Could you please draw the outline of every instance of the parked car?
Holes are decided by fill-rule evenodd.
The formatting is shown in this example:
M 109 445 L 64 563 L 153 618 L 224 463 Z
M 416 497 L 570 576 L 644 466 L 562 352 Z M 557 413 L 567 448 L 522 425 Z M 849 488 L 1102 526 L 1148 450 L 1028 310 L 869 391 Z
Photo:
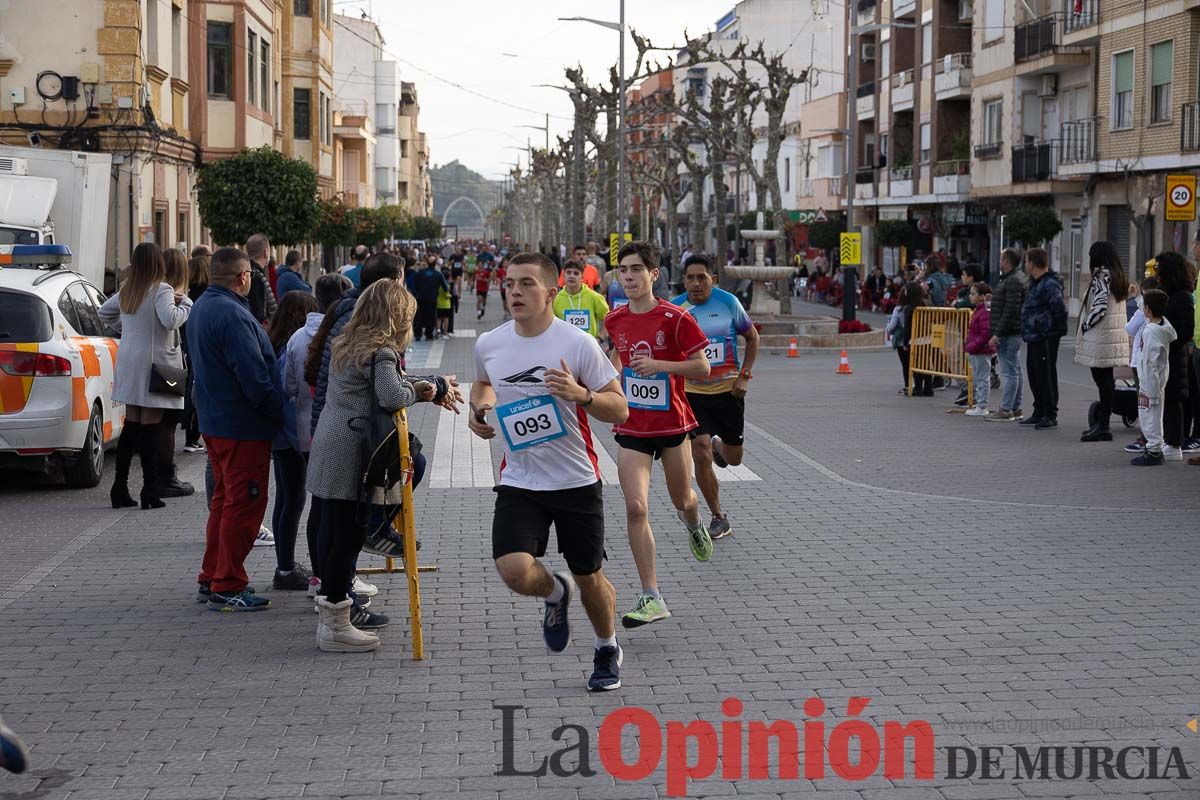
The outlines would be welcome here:
M 97 287 L 69 268 L 71 251 L 66 245 L 0 245 L 0 468 L 49 472 L 60 466 L 67 485 L 74 487 L 94 487 L 102 480 L 105 450 L 119 436 L 124 420 L 124 404 L 113 402 L 112 393 L 118 342 L 104 327 L 97 312 L 105 297 Z

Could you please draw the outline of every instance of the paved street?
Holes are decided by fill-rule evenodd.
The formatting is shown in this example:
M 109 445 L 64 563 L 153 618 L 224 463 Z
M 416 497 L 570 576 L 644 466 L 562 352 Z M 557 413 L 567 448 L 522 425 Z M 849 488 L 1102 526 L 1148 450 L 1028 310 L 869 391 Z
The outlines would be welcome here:
M 540 642 L 540 604 L 511 596 L 490 566 L 490 475 L 499 467 L 499 449 L 466 437 L 464 420 L 430 408 L 412 415 L 431 467 L 416 500 L 423 560 L 441 571 L 422 575 L 427 661 L 411 661 L 403 576 L 373 576 L 381 590 L 374 603 L 393 617 L 380 650 L 363 656 L 318 653 L 312 604 L 301 594 L 272 592 L 273 609 L 260 615 L 215 615 L 193 601 L 204 516 L 202 493 L 154 512 L 107 508 L 107 484 L 81 493 L 6 475 L 0 485 L 0 713 L 32 746 L 33 769 L 24 776 L 0 775 L 0 800 L 104 800 L 388 797 L 547 800 L 666 797 L 666 758 L 642 781 L 615 780 L 601 762 L 599 728 L 613 708 L 637 705 L 666 720 L 722 722 L 725 697 L 742 700 L 741 720 L 812 722 L 804 701 L 821 697 L 827 742 L 855 696 L 871 699 L 859 717 L 881 736 L 886 722 L 928 721 L 937 739 L 933 779 L 914 779 L 911 749 L 903 779 L 886 779 L 882 763 L 861 781 L 837 776 L 783 780 L 773 758 L 769 780 L 727 779 L 720 772 L 688 784 L 687 797 L 783 798 L 818 792 L 822 798 L 1200 798 L 1200 736 L 1185 727 L 1200 711 L 1198 468 L 1177 463 L 1140 471 L 1128 466 L 1123 427 L 1113 444 L 1079 444 L 1094 389 L 1063 347 L 1061 428 L 1042 432 L 944 413 L 953 397 L 901 398 L 899 365 L 892 351 L 852 353 L 853 376 L 835 376 L 836 354 L 760 358 L 749 401 L 746 464 L 722 488 L 736 535 L 719 543 L 711 564 L 694 562 L 657 472 L 651 497 L 662 589 L 675 617 L 620 636 L 625 654 L 622 690 L 597 697 L 584 692 L 592 644 L 581 607 L 574 605 L 575 643 L 552 657 Z M 1014 779 L 1014 747 L 1160 747 L 1158 774 L 1176 747 L 1187 770 L 1163 779 Z M 499 705 L 523 705 L 511 721 L 513 767 L 525 773 L 580 735 L 550 738 L 565 723 L 587 730 L 591 775 L 502 775 L 504 722 Z M 456 338 L 418 347 L 409 368 L 452 372 L 470 381 L 473 335 L 498 323 L 495 303 L 482 323 L 463 313 Z M 608 571 L 624 611 L 637 588 L 612 461 L 602 459 L 609 513 Z M 1004 746 L 1003 778 L 948 777 L 947 748 Z M 269 589 L 274 552 L 256 547 L 249 564 L 255 585 Z M 204 455 L 179 455 L 182 477 L 202 486 Z M 627 728 L 623 757 L 637 760 Z M 597 442 L 616 457 L 607 432 Z

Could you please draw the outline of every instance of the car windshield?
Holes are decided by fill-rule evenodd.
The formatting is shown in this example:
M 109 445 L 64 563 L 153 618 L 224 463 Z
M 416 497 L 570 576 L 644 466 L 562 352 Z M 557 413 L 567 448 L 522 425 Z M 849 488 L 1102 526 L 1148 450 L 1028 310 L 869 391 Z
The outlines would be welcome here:
M 0 245 L 34 245 L 39 244 L 37 231 L 15 228 L 4 227 L 0 226 Z
M 22 293 L 0 290 L 0 342 L 29 343 L 50 341 L 53 334 L 53 324 L 50 308 L 38 297 Z

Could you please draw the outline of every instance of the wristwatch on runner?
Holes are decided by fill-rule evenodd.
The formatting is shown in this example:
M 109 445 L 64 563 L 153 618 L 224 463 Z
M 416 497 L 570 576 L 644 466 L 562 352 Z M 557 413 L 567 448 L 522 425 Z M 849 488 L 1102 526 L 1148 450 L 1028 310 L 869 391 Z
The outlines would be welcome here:
M 753 379 L 753 375 L 751 371 L 744 368 L 738 375 L 739 380 L 743 378 L 748 381 Z

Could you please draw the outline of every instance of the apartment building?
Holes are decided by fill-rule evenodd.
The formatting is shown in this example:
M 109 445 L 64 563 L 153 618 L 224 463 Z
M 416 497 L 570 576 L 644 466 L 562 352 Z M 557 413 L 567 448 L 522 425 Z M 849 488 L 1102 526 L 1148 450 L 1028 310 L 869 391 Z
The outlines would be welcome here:
M 370 142 L 363 136 L 360 144 L 344 142 L 340 156 L 341 174 L 346 177 L 358 170 L 364 177 L 351 179 L 369 185 L 375 205 L 402 204 L 406 201 L 400 195 L 400 141 L 398 132 L 401 92 L 400 70 L 397 62 L 388 58 L 385 52 L 386 43 L 377 24 L 369 18 L 335 15 L 334 34 L 335 82 L 339 85 L 335 105 L 345 121 L 362 120 L 361 130 L 370 131 Z M 356 200 L 363 205 L 364 187 L 358 187 Z M 345 137 L 344 125 L 338 128 L 338 139 Z
M 204 87 L 188 69 L 202 43 L 192 35 L 198 4 L 192 0 L 105 0 L 83 4 L 69 0 L 40 0 L 36 15 L 9 4 L 0 13 L 4 44 L 0 59 L 0 140 L 8 144 L 106 152 L 113 154 L 113 180 L 108 210 L 109 231 L 106 252 L 110 278 L 128 263 L 132 249 L 140 242 L 191 246 L 200 232 L 193 197 L 196 149 L 191 138 L 204 123 L 195 113 L 195 95 L 203 97 Z M 63 23 L 48 26 L 47 19 Z
M 419 130 L 419 115 L 420 111 L 416 84 L 402 81 L 401 86 L 397 131 L 400 147 L 399 172 L 399 199 L 413 216 L 432 216 L 432 187 L 429 169 L 431 164 L 429 146 L 426 135 Z
M 323 197 L 331 197 L 336 191 L 338 164 L 334 157 L 333 25 L 332 0 L 282 0 L 283 14 L 281 52 L 282 71 L 280 88 L 282 131 L 282 151 L 287 156 L 304 160 L 317 171 L 319 191 Z
M 969 0 L 856 0 L 846 8 L 852 31 L 847 50 L 847 74 L 856 76 L 849 99 L 855 149 L 848 155 L 847 176 L 854 181 L 855 224 L 864 228 L 864 244 L 869 260 L 892 271 L 897 252 L 876 247 L 869 227 L 879 220 L 908 220 L 913 226 L 912 249 L 930 252 L 943 249 L 964 259 L 977 255 L 988 245 L 983 211 L 971 199 L 970 128 L 973 76 L 977 68 L 972 54 L 973 9 Z

